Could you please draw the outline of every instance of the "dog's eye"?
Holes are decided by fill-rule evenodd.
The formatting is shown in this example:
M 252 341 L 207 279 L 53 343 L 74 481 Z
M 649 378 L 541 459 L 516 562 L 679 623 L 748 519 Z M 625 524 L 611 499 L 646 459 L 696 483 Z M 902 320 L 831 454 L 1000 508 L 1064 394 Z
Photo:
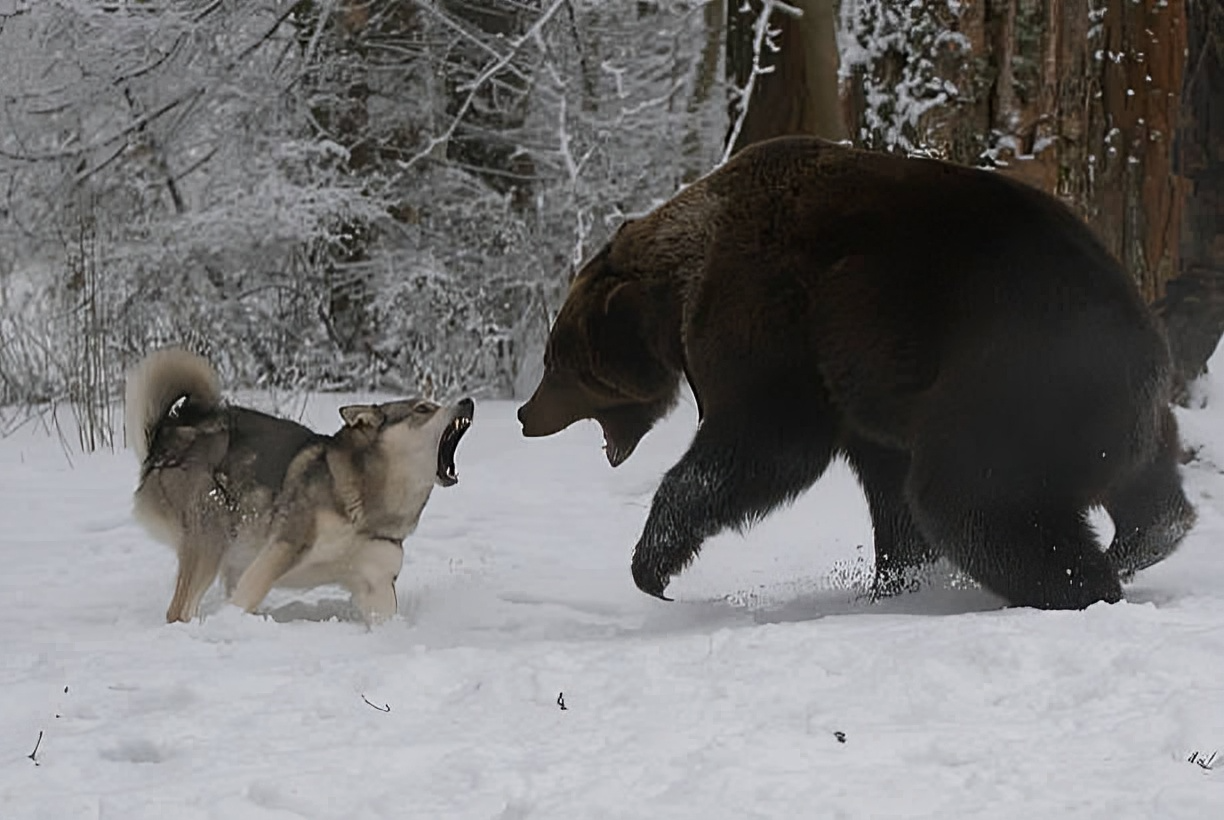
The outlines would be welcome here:
M 428 414 L 434 411 L 433 405 L 422 401 L 414 406 L 414 412 L 421 414 Z

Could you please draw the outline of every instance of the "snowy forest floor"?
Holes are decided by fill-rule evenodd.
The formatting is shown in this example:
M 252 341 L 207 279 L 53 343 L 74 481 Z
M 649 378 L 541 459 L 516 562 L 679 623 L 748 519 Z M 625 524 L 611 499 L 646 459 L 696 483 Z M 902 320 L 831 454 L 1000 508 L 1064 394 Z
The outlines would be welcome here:
M 648 598 L 632 587 L 628 559 L 659 477 L 686 446 L 696 418 L 690 401 L 644 440 L 636 455 L 615 472 L 606 465 L 593 423 L 544 440 L 521 439 L 510 402 L 483 402 L 458 455 L 460 485 L 434 491 L 399 578 L 400 616 L 368 631 L 338 589 L 272 594 L 268 617 L 219 614 L 220 590 L 211 590 L 202 622 L 167 626 L 162 618 L 173 587 L 174 556 L 135 525 L 129 510 L 136 469 L 131 452 L 69 455 L 59 441 L 29 423 L 0 442 L 0 814 L 4 820 L 288 820 L 292 818 L 791 818 L 803 817 L 1204 818 L 1224 816 L 1224 759 L 1208 769 L 1188 760 L 1224 747 L 1224 377 L 1201 385 L 1211 404 L 1180 414 L 1185 438 L 1200 454 L 1184 471 L 1200 522 L 1178 553 L 1129 584 L 1126 603 L 1069 613 L 1000 608 L 998 600 L 943 574 L 922 591 L 872 605 L 860 597 L 870 570 L 870 518 L 852 476 L 839 464 L 808 494 L 745 535 L 721 535 L 671 588 L 674 604 Z M 303 419 L 317 429 L 335 430 L 342 396 L 314 396 Z

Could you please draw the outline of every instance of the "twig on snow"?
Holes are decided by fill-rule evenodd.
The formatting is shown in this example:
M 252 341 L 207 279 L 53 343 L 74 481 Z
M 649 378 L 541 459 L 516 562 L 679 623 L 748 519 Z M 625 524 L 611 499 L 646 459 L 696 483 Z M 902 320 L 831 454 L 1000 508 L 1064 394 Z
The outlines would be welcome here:
M 371 707 L 381 712 L 389 713 L 391 709 L 388 703 L 381 706 L 376 705 L 366 698 L 364 694 L 361 697 L 364 702 Z
M 27 756 L 34 763 L 35 767 L 40 765 L 36 757 L 38 751 L 42 741 L 44 733 L 41 729 L 39 733 L 34 750 Z
M 568 707 L 566 706 L 563 695 L 563 692 L 558 694 L 557 703 L 561 710 L 567 710 Z
M 1206 771 L 1213 771 L 1213 765 L 1218 753 L 1214 750 L 1209 756 L 1205 756 L 1199 751 L 1192 752 L 1187 761 L 1196 765 Z

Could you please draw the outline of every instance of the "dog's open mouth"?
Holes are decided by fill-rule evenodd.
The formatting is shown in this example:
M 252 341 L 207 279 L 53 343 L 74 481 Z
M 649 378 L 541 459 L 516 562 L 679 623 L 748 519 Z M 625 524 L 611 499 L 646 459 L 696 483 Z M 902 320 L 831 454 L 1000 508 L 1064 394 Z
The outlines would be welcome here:
M 474 405 L 469 398 L 459 403 L 455 416 L 443 431 L 439 444 L 437 470 L 437 481 L 442 486 L 452 486 L 458 482 L 455 461 L 456 448 L 471 424 Z

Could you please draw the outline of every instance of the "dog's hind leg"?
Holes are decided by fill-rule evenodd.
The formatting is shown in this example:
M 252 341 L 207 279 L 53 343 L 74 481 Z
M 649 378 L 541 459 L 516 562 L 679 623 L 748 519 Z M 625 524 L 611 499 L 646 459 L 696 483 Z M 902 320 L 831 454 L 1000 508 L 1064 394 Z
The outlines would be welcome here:
M 267 540 L 254 559 L 240 575 L 229 599 L 230 603 L 252 613 L 280 578 L 295 566 L 315 541 L 317 536 L 317 527 L 313 516 L 286 515 L 282 510 L 275 518 Z
M 224 548 L 223 543 L 205 536 L 189 536 L 178 548 L 178 570 L 175 592 L 166 614 L 167 623 L 188 622 L 196 618 L 201 600 L 217 576 Z
M 230 603 L 241 608 L 247 612 L 252 612 L 260 604 L 277 581 L 296 564 L 309 541 L 288 540 L 284 538 L 272 538 L 260 551 L 256 557 L 239 578 L 230 598 Z
M 222 571 L 222 579 L 224 592 L 227 600 L 231 598 L 236 587 L 241 574 L 240 568 L 229 566 Z

